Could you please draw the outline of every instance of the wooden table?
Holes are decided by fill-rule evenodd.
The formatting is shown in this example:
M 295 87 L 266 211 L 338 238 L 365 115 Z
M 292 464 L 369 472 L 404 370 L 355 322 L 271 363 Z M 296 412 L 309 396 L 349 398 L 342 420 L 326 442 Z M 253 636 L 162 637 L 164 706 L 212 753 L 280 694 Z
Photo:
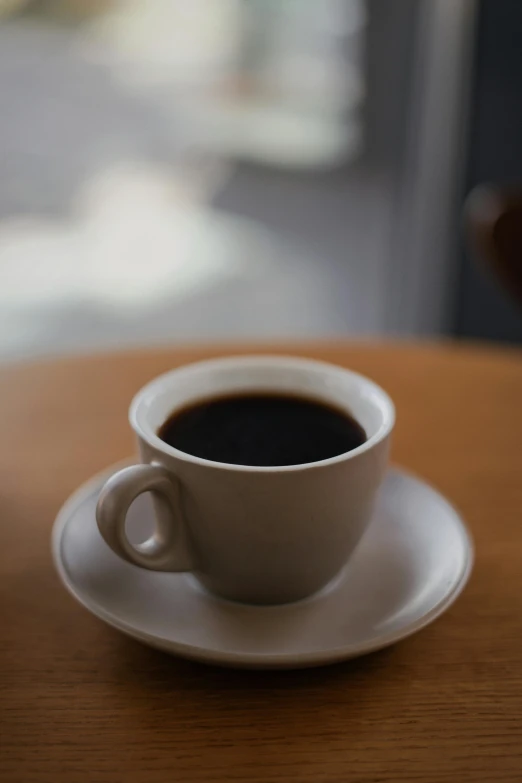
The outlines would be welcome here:
M 149 378 L 180 363 L 233 350 L 170 350 L 55 361 L 3 369 L 0 374 L 0 619 L 0 780 L 4 783 L 92 783 L 198 781 L 342 783 L 522 781 L 522 355 L 518 351 L 423 345 L 333 345 L 286 350 L 339 363 L 372 376 L 392 394 L 399 410 L 393 458 L 433 482 L 462 509 L 476 540 L 476 566 L 468 589 L 452 609 L 434 625 L 389 650 L 334 667 L 299 672 L 238 672 L 205 667 L 169 657 L 128 640 L 89 615 L 66 594 L 52 568 L 48 540 L 54 517 L 65 498 L 90 475 L 133 452 L 133 440 L 125 417 L 130 396 Z

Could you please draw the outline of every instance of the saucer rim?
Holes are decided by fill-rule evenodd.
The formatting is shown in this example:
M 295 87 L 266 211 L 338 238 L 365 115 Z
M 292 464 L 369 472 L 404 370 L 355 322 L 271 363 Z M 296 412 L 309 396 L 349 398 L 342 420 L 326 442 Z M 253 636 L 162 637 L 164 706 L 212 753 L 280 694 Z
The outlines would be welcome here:
M 178 642 L 167 637 L 149 634 L 127 623 L 105 609 L 76 587 L 68 573 L 61 556 L 61 544 L 64 530 L 76 509 L 94 493 L 97 487 L 116 471 L 136 462 L 131 459 L 125 459 L 97 473 L 78 487 L 68 498 L 58 512 L 51 532 L 51 553 L 55 568 L 62 583 L 71 596 L 90 613 L 115 629 L 134 639 L 164 652 L 202 663 L 234 668 L 257 669 L 288 669 L 316 667 L 333 664 L 372 653 L 393 645 L 415 634 L 439 618 L 459 597 L 468 583 L 474 564 L 474 551 L 473 538 L 458 509 L 440 492 L 432 485 L 412 472 L 396 465 L 389 465 L 385 476 L 392 474 L 421 484 L 441 499 L 451 512 L 461 541 L 463 560 L 461 571 L 443 598 L 416 621 L 406 624 L 398 630 L 373 637 L 364 642 L 305 653 L 280 653 L 222 652 L 206 647 Z M 217 596 L 212 596 L 212 600 L 227 601 Z M 270 610 L 274 607 L 252 607 Z M 317 596 L 311 596 L 306 600 L 312 600 Z

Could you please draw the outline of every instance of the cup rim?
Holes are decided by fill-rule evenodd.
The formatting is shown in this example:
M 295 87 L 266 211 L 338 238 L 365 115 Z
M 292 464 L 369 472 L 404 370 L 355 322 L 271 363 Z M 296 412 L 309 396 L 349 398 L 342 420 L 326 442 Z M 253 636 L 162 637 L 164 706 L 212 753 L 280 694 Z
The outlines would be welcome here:
M 129 409 L 129 421 L 137 436 L 158 451 L 182 461 L 203 467 L 242 473 L 252 473 L 273 474 L 297 472 L 320 469 L 353 459 L 375 447 L 390 434 L 394 426 L 396 417 L 394 404 L 390 396 L 381 387 L 368 377 L 339 365 L 318 360 L 284 355 L 261 354 L 228 356 L 184 364 L 155 377 L 139 390 L 132 400 Z M 171 446 L 161 439 L 151 427 L 146 425 L 144 409 L 146 401 L 154 397 L 167 381 L 182 373 L 207 369 L 245 366 L 261 366 L 268 364 L 289 368 L 328 371 L 347 376 L 370 389 L 383 417 L 383 421 L 376 432 L 359 447 L 330 458 L 312 462 L 279 466 L 265 466 L 245 465 L 215 461 L 195 456 Z

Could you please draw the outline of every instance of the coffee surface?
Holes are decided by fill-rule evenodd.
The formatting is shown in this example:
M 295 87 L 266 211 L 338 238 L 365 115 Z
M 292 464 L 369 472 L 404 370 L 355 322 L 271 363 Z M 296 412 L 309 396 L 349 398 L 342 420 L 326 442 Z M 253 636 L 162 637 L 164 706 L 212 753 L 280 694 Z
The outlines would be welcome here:
M 320 461 L 351 451 L 364 443 L 368 437 L 361 425 L 346 412 L 323 402 L 295 395 L 263 393 L 245 393 L 202 400 L 174 412 L 160 428 L 158 434 L 163 441 L 181 451 L 204 459 L 231 464 L 258 466 L 288 466 Z

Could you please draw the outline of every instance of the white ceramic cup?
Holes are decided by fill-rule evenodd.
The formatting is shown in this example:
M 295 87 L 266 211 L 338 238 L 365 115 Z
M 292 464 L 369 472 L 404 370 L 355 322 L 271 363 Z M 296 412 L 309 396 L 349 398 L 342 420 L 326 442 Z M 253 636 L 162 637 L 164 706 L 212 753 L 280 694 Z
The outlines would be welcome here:
M 121 558 L 144 568 L 163 571 L 192 571 L 207 589 L 232 600 L 262 604 L 284 603 L 301 599 L 321 589 L 341 571 L 361 538 L 371 518 L 373 502 L 386 467 L 390 436 L 394 423 L 394 405 L 386 393 L 369 379 L 335 365 L 298 358 L 263 356 L 218 359 L 185 366 L 154 379 L 137 394 L 130 407 L 129 418 L 138 439 L 140 463 L 113 474 L 102 489 L 97 508 L 97 523 L 104 540 Z M 330 403 L 354 416 L 367 432 L 367 442 L 352 451 L 323 461 L 282 467 L 260 467 L 214 462 L 179 451 L 161 440 L 156 433 L 172 412 L 193 402 L 222 395 L 252 391 L 292 393 Z M 128 509 L 139 493 L 153 492 L 157 528 L 151 538 L 139 546 L 133 546 L 126 535 L 125 522 Z

